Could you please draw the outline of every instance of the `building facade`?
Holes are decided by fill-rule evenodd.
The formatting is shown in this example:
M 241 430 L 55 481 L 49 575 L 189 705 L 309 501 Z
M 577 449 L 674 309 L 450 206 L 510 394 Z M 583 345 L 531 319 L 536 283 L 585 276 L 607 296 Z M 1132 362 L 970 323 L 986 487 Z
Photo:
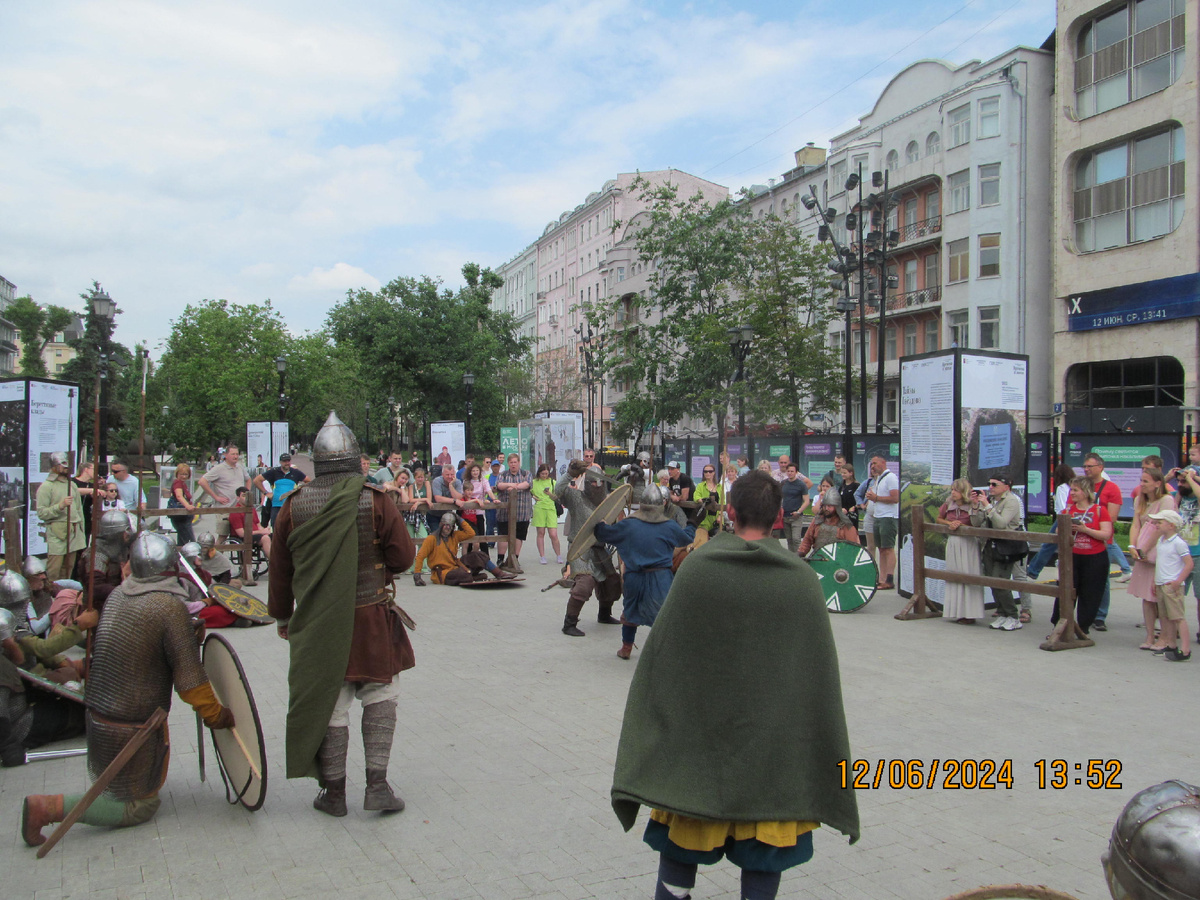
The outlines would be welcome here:
M 1061 427 L 1069 431 L 1181 431 L 1196 426 L 1200 300 L 1200 210 L 1195 160 L 1200 156 L 1197 115 L 1196 0 L 1131 0 L 1122 4 L 1059 0 L 1052 167 L 1055 355 L 1052 384 Z
M 14 375 L 18 358 L 19 350 L 15 325 L 3 315 L 16 296 L 16 288 L 15 284 L 0 276 L 0 375 L 9 376 Z

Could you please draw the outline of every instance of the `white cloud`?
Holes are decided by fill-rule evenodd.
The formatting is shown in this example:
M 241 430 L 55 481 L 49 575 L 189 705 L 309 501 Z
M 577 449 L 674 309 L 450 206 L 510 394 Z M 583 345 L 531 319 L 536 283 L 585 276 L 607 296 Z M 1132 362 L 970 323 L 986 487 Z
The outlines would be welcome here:
M 306 275 L 293 277 L 288 284 L 289 289 L 302 293 L 317 292 L 328 294 L 344 294 L 346 290 L 365 288 L 372 291 L 378 290 L 381 286 L 380 281 L 359 267 L 340 262 L 327 269 L 315 267 Z

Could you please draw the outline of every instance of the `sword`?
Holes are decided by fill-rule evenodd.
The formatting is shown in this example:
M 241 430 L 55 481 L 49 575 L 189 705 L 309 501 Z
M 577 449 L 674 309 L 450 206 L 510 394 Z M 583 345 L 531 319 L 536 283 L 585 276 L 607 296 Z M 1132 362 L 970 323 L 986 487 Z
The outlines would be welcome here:
M 195 712 L 198 736 L 198 758 L 200 773 L 200 779 L 203 784 L 206 780 L 206 764 L 203 720 L 199 712 Z
M 30 762 L 50 760 L 82 756 L 87 754 L 87 750 L 85 746 L 84 748 L 68 748 L 56 750 L 40 751 L 27 751 L 25 755 L 26 763 Z
M 188 561 L 180 554 L 179 562 L 184 571 L 200 589 L 203 595 L 207 597 L 210 591 L 201 578 L 197 574 Z

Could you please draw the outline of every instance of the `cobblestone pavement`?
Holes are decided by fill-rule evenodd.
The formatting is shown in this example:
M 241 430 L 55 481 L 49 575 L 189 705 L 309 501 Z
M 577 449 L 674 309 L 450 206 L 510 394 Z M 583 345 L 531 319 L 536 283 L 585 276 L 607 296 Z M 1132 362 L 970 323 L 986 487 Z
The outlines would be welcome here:
M 172 711 L 172 757 L 161 810 L 151 824 L 121 831 L 78 826 L 42 861 L 18 835 L 20 801 L 25 794 L 84 790 L 85 766 L 79 757 L 0 770 L 0 817 L 9 825 L 0 852 L 5 898 L 280 898 L 334 896 L 468 900 L 651 898 L 657 859 L 635 832 L 623 834 L 607 800 L 628 679 L 637 663 L 618 660 L 619 628 L 595 624 L 595 603 L 584 610 L 584 639 L 560 634 L 566 590 L 539 591 L 557 574 L 526 545 L 524 583 L 493 589 L 416 588 L 401 579 L 399 602 L 415 617 L 417 668 L 405 673 L 391 779 L 409 808 L 391 817 L 361 811 L 362 751 L 355 723 L 350 757 L 350 815 L 339 821 L 311 810 L 315 783 L 283 779 L 287 649 L 271 627 L 226 631 L 246 667 L 267 733 L 270 772 L 266 805 L 255 814 L 227 805 L 211 751 L 206 784 L 199 782 L 194 718 L 180 700 Z M 1048 630 L 1049 600 L 1035 597 L 1035 624 L 1011 633 L 935 620 L 895 622 L 902 600 L 889 591 L 855 614 L 833 616 L 853 753 L 874 766 L 878 760 L 941 760 L 1012 760 L 1012 789 L 956 789 L 870 789 L 859 792 L 863 837 L 854 847 L 828 828 L 817 831 L 813 861 L 784 875 L 780 897 L 860 900 L 934 900 L 979 885 L 1018 882 L 1051 886 L 1087 900 L 1108 898 L 1099 861 L 1118 811 L 1138 789 L 1172 777 L 1199 783 L 1200 722 L 1187 704 L 1197 696 L 1200 661 L 1176 665 L 1136 649 L 1142 638 L 1139 605 L 1117 585 L 1108 630 L 1092 649 L 1047 654 L 1036 647 Z M 1119 760 L 1121 789 L 1038 789 L 1036 760 Z M 694 898 L 737 898 L 737 870 L 726 863 L 702 870 Z M 805 661 L 797 658 L 794 677 L 805 678 Z

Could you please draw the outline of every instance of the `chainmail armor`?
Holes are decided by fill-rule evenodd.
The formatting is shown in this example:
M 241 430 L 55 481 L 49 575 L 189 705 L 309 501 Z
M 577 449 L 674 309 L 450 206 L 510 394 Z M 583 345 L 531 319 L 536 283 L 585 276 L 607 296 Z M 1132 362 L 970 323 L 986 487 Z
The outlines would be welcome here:
M 136 583 L 131 578 L 112 592 L 105 604 L 103 628 L 98 630 L 86 697 L 88 712 L 88 768 L 93 779 L 99 776 L 156 708 L 170 709 L 173 689 L 183 693 L 208 681 L 200 660 L 197 640 L 185 608 L 175 594 L 145 588 L 133 595 L 125 593 Z M 122 802 L 142 798 L 156 793 L 166 775 L 166 729 L 150 738 L 110 785 L 105 793 Z
M 374 490 L 365 485 L 359 496 L 357 521 L 358 541 L 358 561 L 355 591 L 355 606 L 365 606 L 380 602 L 386 597 L 385 590 L 390 580 L 384 565 L 383 555 L 375 529 L 373 504 Z M 335 472 L 317 476 L 312 482 L 298 488 L 289 495 L 293 527 L 298 527 L 316 516 L 326 506 L 335 483 L 361 474 L 357 472 Z
M 584 492 L 574 487 L 569 476 L 563 476 L 555 486 L 555 495 L 569 513 L 567 539 L 570 544 L 577 538 L 580 529 L 595 509 L 595 505 Z M 576 575 L 582 574 L 591 576 L 597 581 L 605 581 L 608 555 L 602 543 L 597 542 L 591 549 L 580 557 L 571 562 L 572 572 Z
M 8 727 L 0 729 L 0 733 L 7 731 L 7 738 L 0 746 L 0 761 L 5 765 L 15 765 L 24 760 L 24 742 L 30 731 L 33 723 L 33 711 L 27 704 L 24 692 L 12 690 L 5 686 L 0 685 L 0 720 Z

